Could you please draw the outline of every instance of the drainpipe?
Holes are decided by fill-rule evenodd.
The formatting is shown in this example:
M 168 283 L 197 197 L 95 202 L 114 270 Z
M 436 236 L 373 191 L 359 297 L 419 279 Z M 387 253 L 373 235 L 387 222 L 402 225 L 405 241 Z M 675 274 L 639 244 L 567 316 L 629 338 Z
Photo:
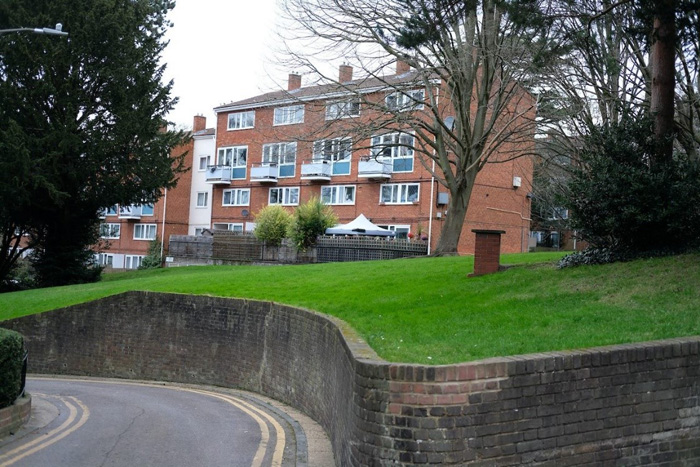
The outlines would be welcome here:
M 161 245 L 160 252 L 161 260 L 163 259 L 164 247 L 165 227 L 167 207 L 167 194 L 168 192 L 166 187 L 164 194 L 163 214 L 162 225 Z

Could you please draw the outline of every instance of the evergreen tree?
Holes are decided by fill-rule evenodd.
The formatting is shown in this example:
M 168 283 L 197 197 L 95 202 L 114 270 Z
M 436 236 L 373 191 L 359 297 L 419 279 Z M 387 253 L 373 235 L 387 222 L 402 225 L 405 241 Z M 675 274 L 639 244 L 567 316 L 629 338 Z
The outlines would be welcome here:
M 164 65 L 159 62 L 165 44 L 164 33 L 170 25 L 165 16 L 175 2 L 163 0 L 5 0 L 0 5 L 0 29 L 23 27 L 41 27 L 61 22 L 69 37 L 22 34 L 0 35 L 0 141 L 12 141 L 12 146 L 2 145 L 0 158 L 24 170 L 14 173 L 0 172 L 0 186 L 11 178 L 13 190 L 0 190 L 0 206 L 12 206 L 12 210 L 0 210 L 0 226 L 17 225 L 30 233 L 36 268 L 40 285 L 56 285 L 91 280 L 95 275 L 89 271 L 90 246 L 97 240 L 98 211 L 118 203 L 126 205 L 153 202 L 159 197 L 162 188 L 175 186 L 177 172 L 182 171 L 182 157 L 171 158 L 170 152 L 186 137 L 182 132 L 166 131 L 166 115 L 176 102 L 170 95 L 173 82 L 163 83 Z M 0 263 L 13 261 L 3 249 Z

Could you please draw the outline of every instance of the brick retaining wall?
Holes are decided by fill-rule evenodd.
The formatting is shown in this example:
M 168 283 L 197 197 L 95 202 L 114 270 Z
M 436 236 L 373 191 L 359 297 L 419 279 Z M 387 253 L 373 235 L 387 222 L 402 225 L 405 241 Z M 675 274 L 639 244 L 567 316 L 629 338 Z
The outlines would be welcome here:
M 700 337 L 584 350 L 491 359 L 455 365 L 433 366 L 395 364 L 382 361 L 346 324 L 332 317 L 273 303 L 197 296 L 132 292 L 90 303 L 2 323 L 26 335 L 31 372 L 163 380 L 234 387 L 259 392 L 297 407 L 321 423 L 330 435 L 338 465 L 408 465 L 433 463 L 468 465 L 700 465 Z

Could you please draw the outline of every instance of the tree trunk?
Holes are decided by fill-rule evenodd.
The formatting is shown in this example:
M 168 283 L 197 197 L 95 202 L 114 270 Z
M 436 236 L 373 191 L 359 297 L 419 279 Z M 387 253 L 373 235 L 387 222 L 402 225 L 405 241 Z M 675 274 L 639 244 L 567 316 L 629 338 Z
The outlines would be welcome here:
M 458 245 L 464 223 L 469 202 L 473 186 L 473 179 L 470 182 L 459 186 L 451 195 L 446 217 L 442 227 L 439 239 L 433 254 L 436 256 L 453 256 L 458 254 Z
M 675 0 L 659 0 L 657 4 L 657 12 L 654 18 L 654 24 L 651 66 L 652 70 L 651 110 L 654 121 L 654 128 L 656 144 L 656 162 L 662 162 L 669 161 L 672 156 L 674 127 L 675 70 L 675 39 L 676 34 L 675 23 Z

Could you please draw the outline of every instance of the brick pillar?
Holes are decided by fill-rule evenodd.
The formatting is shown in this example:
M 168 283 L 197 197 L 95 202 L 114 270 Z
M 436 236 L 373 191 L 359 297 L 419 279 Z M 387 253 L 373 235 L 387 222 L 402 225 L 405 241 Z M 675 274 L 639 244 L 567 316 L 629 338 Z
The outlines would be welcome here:
M 474 265 L 474 272 L 468 276 L 471 277 L 494 273 L 500 271 L 500 254 L 501 236 L 506 231 L 494 230 L 480 230 L 476 229 L 471 231 L 476 234 Z

